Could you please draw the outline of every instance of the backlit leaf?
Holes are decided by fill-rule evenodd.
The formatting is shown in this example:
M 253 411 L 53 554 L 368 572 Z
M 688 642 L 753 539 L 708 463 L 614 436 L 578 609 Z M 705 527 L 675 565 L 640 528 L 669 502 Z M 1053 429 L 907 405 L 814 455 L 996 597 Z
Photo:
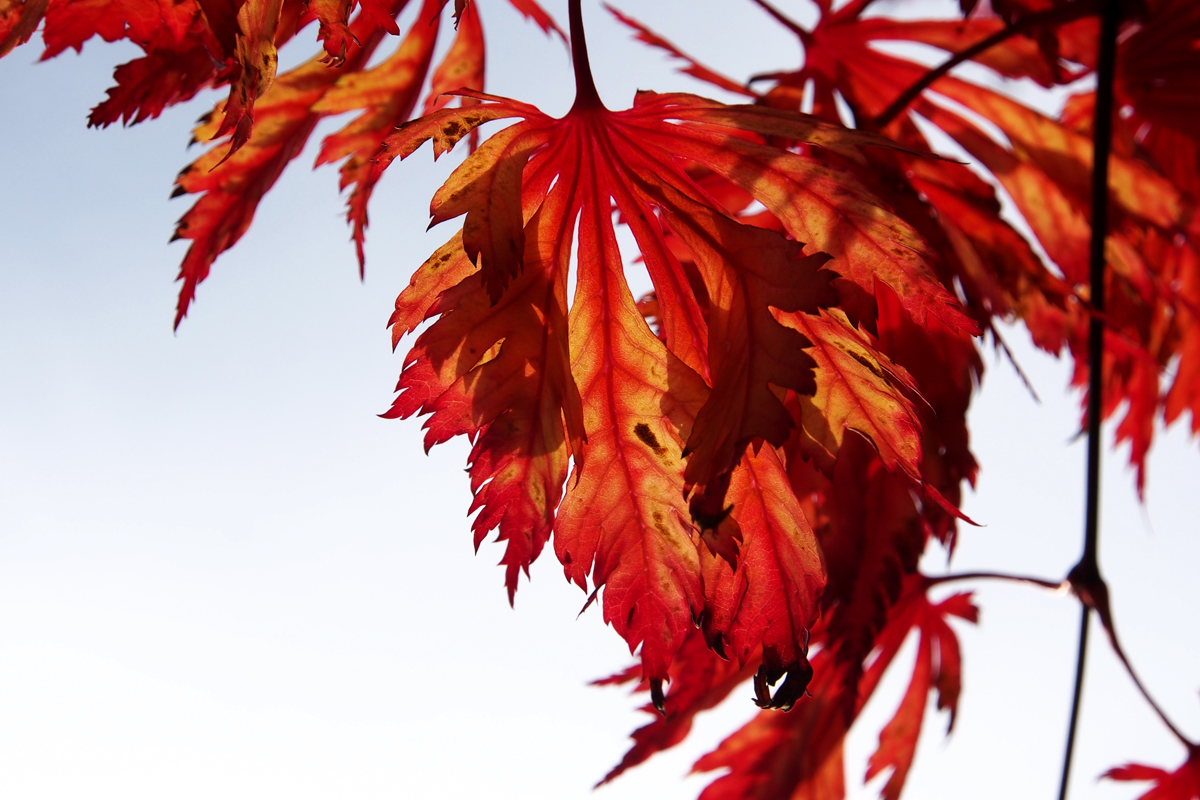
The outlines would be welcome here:
M 1185 762 L 1175 771 L 1169 773 L 1164 769 L 1136 764 L 1129 764 L 1109 770 L 1103 777 L 1119 781 L 1153 781 L 1155 785 L 1137 800 L 1195 800 L 1200 797 L 1200 748 L 1193 746 Z
M 315 112 L 334 114 L 362 109 L 363 113 L 339 131 L 324 138 L 316 163 L 320 165 L 347 157 L 340 170 L 340 188 L 353 187 L 348 204 L 347 217 L 352 226 L 361 274 L 365 266 L 364 243 L 368 220 L 367 207 L 374 188 L 371 159 L 377 154 L 381 143 L 399 125 L 409 119 L 416 105 L 424 79 L 428 71 L 438 35 L 440 18 L 438 0 L 425 0 L 415 23 L 397 50 L 377 66 L 361 72 L 351 72 L 342 77 L 311 106 Z

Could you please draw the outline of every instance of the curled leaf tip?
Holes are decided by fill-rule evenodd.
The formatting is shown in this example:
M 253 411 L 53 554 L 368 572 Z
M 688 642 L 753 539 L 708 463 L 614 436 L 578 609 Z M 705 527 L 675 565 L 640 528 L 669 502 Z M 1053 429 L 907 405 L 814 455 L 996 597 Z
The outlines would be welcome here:
M 652 678 L 649 682 L 650 686 L 651 700 L 652 705 L 661 715 L 665 716 L 665 697 L 663 687 L 663 681 L 660 679 Z
M 805 694 L 813 676 L 813 667 L 806 657 L 802 660 L 785 668 L 777 669 L 768 668 L 765 664 L 761 665 L 754 678 L 755 704 L 762 709 L 774 709 L 784 711 L 790 711 L 798 700 Z M 777 689 L 771 690 L 781 677 L 784 681 Z

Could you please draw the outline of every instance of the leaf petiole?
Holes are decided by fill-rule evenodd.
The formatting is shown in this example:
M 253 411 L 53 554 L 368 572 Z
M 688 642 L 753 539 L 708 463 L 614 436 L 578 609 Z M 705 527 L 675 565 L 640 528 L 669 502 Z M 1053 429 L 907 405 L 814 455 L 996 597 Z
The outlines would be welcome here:
M 595 110 L 603 110 L 604 106 L 596 89 L 590 66 L 582 18 L 580 0 L 569 0 L 569 19 L 570 41 L 576 85 L 576 99 L 572 111 Z

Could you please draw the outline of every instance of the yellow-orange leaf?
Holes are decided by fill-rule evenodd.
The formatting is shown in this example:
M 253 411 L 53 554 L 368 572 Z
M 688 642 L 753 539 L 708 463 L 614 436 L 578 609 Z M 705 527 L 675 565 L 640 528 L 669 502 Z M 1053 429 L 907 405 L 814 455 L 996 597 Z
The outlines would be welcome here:
M 684 494 L 682 437 L 709 393 L 702 380 L 674 356 L 648 329 L 626 284 L 610 212 L 594 206 L 584 210 L 579 229 L 581 258 L 589 263 L 581 269 L 571 316 L 572 369 L 582 396 L 588 455 L 586 468 L 576 466 L 555 525 L 555 549 L 568 577 L 585 589 L 589 571 L 595 588 L 603 587 L 604 617 L 633 649 L 640 645 L 643 675 L 652 681 L 666 679 L 668 666 L 703 608 L 698 552 L 699 536 L 690 520 Z
M 506 583 L 511 601 L 520 573 L 538 556 L 549 537 L 571 453 L 579 464 L 583 458 L 583 426 L 580 400 L 569 362 L 565 273 L 570 254 L 572 227 L 565 222 L 572 201 L 565 186 L 556 187 L 528 221 L 525 230 L 524 268 L 495 305 L 474 271 L 440 294 L 442 315 L 418 340 L 408 355 L 397 389 L 400 393 L 386 417 L 404 417 L 428 412 L 426 447 L 466 433 L 476 436 L 470 459 L 471 484 L 475 497 L 471 510 L 481 510 L 473 525 L 477 548 L 489 531 L 499 528 L 499 540 L 508 542 L 502 562 L 506 567 Z M 462 257 L 450 252 L 453 242 L 441 251 L 453 271 L 462 266 Z M 408 293 L 413 300 L 418 291 L 431 288 L 422 280 Z
M 258 122 L 246 144 L 235 152 L 225 154 L 222 147 L 211 149 L 179 174 L 174 197 L 188 192 L 204 194 L 179 221 L 174 238 L 192 240 L 180 270 L 181 289 L 175 321 L 177 327 L 194 299 L 196 286 L 206 278 L 216 257 L 235 243 L 248 229 L 258 204 L 286 167 L 300 152 L 321 116 L 313 107 L 345 73 L 328 67 L 316 57 L 280 77 L 257 103 Z M 354 48 L 343 71 L 362 67 L 384 34 L 373 20 L 360 17 L 351 25 L 363 46 Z M 196 128 L 196 139 L 211 139 L 219 134 L 220 107 Z
M 472 3 L 464 9 L 458 22 L 457 33 L 453 43 L 433 74 L 424 113 L 429 113 L 448 104 L 454 98 L 447 93 L 463 90 L 483 91 L 485 55 L 484 39 L 478 9 Z M 463 106 L 476 102 L 463 97 Z
M 840 309 L 824 309 L 817 315 L 795 313 L 778 315 L 783 324 L 793 327 L 814 344 L 807 352 L 816 362 L 816 392 L 811 396 L 800 396 L 800 450 L 827 471 L 832 469 L 846 431 L 854 431 L 870 439 L 887 469 L 902 472 L 920 483 L 921 437 L 920 423 L 909 397 L 917 391 L 908 373 L 881 353 L 864 332 L 854 327 Z
M 376 67 L 366 71 L 348 73 L 312 107 L 314 111 L 329 114 L 364 109 L 362 113 L 341 130 L 325 138 L 317 159 L 318 165 L 349 156 L 341 168 L 340 188 L 354 187 L 348 202 L 347 217 L 352 226 L 361 275 L 365 265 L 364 244 L 368 218 L 367 207 L 375 185 L 372 161 L 384 139 L 412 114 L 430 65 L 440 26 L 440 0 L 425 0 L 417 19 L 397 50 Z
M 943 78 L 933 85 L 936 91 L 959 102 L 995 124 L 1008 138 L 1017 157 L 1035 164 L 1074 199 L 1080 208 L 1088 208 L 1092 162 L 1092 145 L 1090 139 L 1065 127 L 1061 123 L 998 93 L 951 78 Z M 1110 159 L 1110 188 L 1114 202 L 1132 214 L 1161 227 L 1184 226 L 1191 224 L 1194 210 L 1171 182 L 1142 163 L 1114 154 Z
M 706 556 L 705 591 L 708 608 L 704 623 L 710 641 L 720 637 L 728 644 L 727 653 L 745 664 L 761 643 L 763 660 L 759 680 L 772 684 L 786 675 L 786 679 L 770 700 L 760 698 L 761 704 L 788 709 L 803 693 L 812 674 L 807 659 L 808 630 L 817 619 L 818 601 L 825 584 L 825 570 L 815 535 L 793 492 L 778 452 L 764 445 L 758 453 L 749 452 L 734 471 L 727 496 L 732 508 L 732 517 L 743 537 L 736 571 L 725 561 Z
M 239 76 L 231 83 L 229 97 L 224 108 L 224 117 L 213 138 L 233 134 L 227 158 L 248 141 L 254 124 L 254 109 L 256 100 L 268 91 L 275 79 L 278 59 L 275 36 L 283 0 L 246 0 L 237 13 L 238 30 L 234 52 L 234 56 L 240 68 Z
M 28 41 L 47 12 L 50 0 L 0 0 L 0 57 L 4 56 L 15 47 Z

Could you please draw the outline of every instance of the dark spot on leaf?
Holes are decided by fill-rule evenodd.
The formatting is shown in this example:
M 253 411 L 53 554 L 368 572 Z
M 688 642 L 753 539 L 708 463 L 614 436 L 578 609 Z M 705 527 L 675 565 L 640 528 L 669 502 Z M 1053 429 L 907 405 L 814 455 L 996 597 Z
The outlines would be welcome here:
M 860 354 L 848 350 L 847 353 L 856 361 L 877 376 L 882 377 L 878 368 L 865 357 Z
M 660 445 L 654 434 L 646 423 L 637 423 L 634 428 L 634 432 L 637 437 L 657 454 L 662 453 L 664 449 Z

